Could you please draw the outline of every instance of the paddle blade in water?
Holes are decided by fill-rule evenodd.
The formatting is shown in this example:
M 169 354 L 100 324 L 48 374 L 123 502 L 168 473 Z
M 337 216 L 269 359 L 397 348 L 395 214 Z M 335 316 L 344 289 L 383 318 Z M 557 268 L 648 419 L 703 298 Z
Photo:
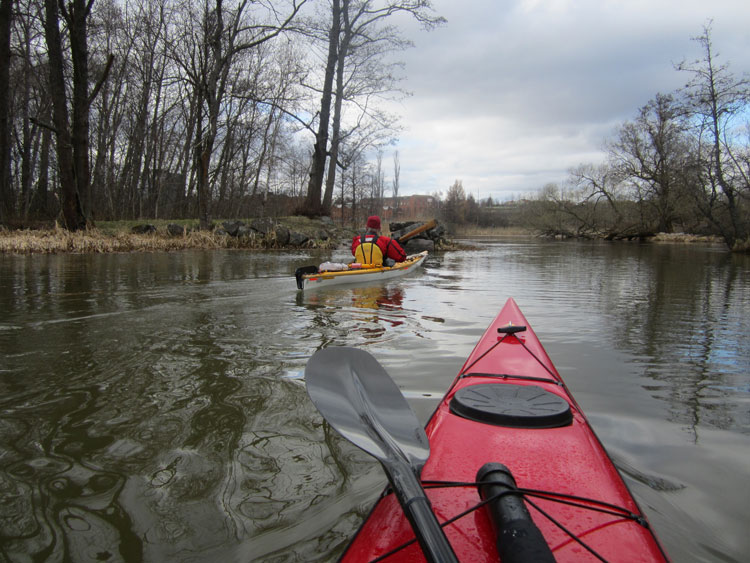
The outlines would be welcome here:
M 429 457 L 429 443 L 423 428 L 398 387 L 377 360 L 366 351 L 347 347 L 330 347 L 317 352 L 310 358 L 305 369 L 307 391 L 312 401 L 320 412 L 336 431 L 353 443 L 382 462 L 399 457 L 408 461 L 417 474 Z

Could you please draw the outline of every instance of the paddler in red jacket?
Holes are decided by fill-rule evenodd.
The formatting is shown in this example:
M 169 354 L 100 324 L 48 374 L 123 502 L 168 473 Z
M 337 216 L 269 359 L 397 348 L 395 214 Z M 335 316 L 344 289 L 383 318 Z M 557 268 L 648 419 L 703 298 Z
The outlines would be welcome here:
M 367 229 L 365 233 L 354 237 L 352 243 L 351 250 L 356 262 L 380 266 L 381 265 L 391 266 L 397 262 L 403 262 L 406 257 L 406 253 L 397 241 L 388 237 L 380 235 L 381 222 L 379 216 L 370 216 L 367 220 L 366 225 Z

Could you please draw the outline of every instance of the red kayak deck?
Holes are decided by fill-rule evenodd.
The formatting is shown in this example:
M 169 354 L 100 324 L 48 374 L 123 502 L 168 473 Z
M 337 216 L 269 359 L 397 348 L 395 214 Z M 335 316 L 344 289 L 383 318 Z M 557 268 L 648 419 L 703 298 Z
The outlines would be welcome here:
M 426 430 L 432 452 L 421 474 L 422 481 L 475 482 L 478 469 L 488 462 L 500 462 L 510 469 L 519 488 L 539 490 L 592 499 L 622 508 L 639 517 L 641 512 L 618 472 L 515 302 L 510 298 L 470 355 L 458 376 L 427 424 Z M 615 561 L 665 561 L 666 557 L 643 517 L 635 520 L 624 515 L 607 513 L 533 497 L 532 502 L 567 529 L 567 533 L 533 507 L 528 508 L 558 562 Z M 468 419 L 451 412 L 451 399 L 462 389 L 479 384 L 533 386 L 563 398 L 570 406 L 572 421 L 562 426 L 550 428 L 507 427 Z M 418 543 L 397 549 L 414 538 L 414 534 L 393 494 L 387 494 L 380 499 L 344 554 L 342 561 L 351 562 L 371 561 L 393 551 L 383 562 L 425 561 Z M 461 563 L 498 561 L 496 533 L 485 508 L 473 511 L 443 528 Z M 427 491 L 435 513 L 441 523 L 453 518 L 477 505 L 481 499 L 475 486 L 431 489 Z M 508 325 L 525 326 L 527 330 L 513 334 L 500 334 L 497 329 Z

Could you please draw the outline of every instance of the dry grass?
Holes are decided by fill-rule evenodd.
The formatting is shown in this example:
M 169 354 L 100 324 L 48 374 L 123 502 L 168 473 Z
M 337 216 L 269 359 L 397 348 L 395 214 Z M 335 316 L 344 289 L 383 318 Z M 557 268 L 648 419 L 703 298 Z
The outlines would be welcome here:
M 658 233 L 649 239 L 653 242 L 663 242 L 686 243 L 721 243 L 722 241 L 719 237 L 713 236 L 706 236 L 683 233 Z
M 452 236 L 459 238 L 466 237 L 493 237 L 516 236 L 530 236 L 534 234 L 531 230 L 520 227 L 480 227 L 471 225 L 457 226 Z
M 166 227 L 159 226 L 156 232 L 151 234 L 137 234 L 130 232 L 130 225 L 114 227 L 108 224 L 104 229 L 92 229 L 76 232 L 71 232 L 58 227 L 46 230 L 0 230 L 0 253 L 21 254 L 95 253 L 176 251 L 190 249 L 269 249 L 280 248 L 273 233 L 269 237 L 254 236 L 238 238 L 207 231 L 191 230 L 180 236 L 170 236 L 166 231 Z M 304 248 L 327 248 L 334 245 L 337 241 L 322 241 L 310 240 L 303 245 Z
M 143 235 L 124 232 L 109 234 L 95 229 L 78 232 L 70 232 L 59 228 L 52 230 L 42 231 L 38 230 L 8 231 L 0 232 L 0 252 L 25 254 L 42 253 L 96 253 L 179 250 L 189 248 L 220 248 L 219 243 L 211 233 L 191 233 L 182 237 L 168 237 L 157 234 Z

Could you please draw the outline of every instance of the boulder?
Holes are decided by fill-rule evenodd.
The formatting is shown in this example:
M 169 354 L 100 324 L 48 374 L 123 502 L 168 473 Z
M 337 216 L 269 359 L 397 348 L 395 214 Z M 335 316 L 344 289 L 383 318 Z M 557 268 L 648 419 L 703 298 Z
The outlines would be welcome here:
M 239 228 L 245 225 L 242 221 L 226 221 L 221 224 L 228 235 L 235 237 L 239 236 L 238 235 Z
M 265 236 L 274 230 L 275 226 L 274 222 L 270 219 L 266 218 L 260 218 L 258 219 L 254 219 L 250 224 L 250 228 L 259 233 Z
M 284 246 L 288 245 L 290 241 L 291 235 L 289 229 L 283 226 L 277 226 L 275 229 L 275 236 L 277 244 Z
M 135 234 L 151 234 L 156 232 L 156 227 L 151 224 L 143 224 L 141 225 L 136 225 L 131 228 L 131 232 Z
M 429 239 L 413 238 L 404 243 L 404 250 L 409 254 L 413 254 L 421 252 L 425 250 L 432 252 L 435 250 L 435 242 Z
M 290 235 L 289 244 L 292 246 L 298 247 L 302 245 L 310 239 L 307 236 L 301 233 L 297 232 L 291 232 Z
M 250 238 L 255 236 L 256 232 L 253 228 L 244 224 L 238 226 L 235 236 L 238 238 Z
M 184 236 L 185 232 L 185 228 L 182 225 L 171 223 L 167 225 L 167 233 L 171 236 L 175 237 L 180 236 Z
M 403 234 L 407 232 L 413 228 L 412 225 L 417 226 L 417 222 L 409 221 L 407 222 L 389 222 L 389 230 L 392 236 L 399 234 Z
M 443 239 L 447 232 L 444 226 L 439 223 L 436 227 L 428 231 L 429 236 L 432 240 L 436 240 Z

